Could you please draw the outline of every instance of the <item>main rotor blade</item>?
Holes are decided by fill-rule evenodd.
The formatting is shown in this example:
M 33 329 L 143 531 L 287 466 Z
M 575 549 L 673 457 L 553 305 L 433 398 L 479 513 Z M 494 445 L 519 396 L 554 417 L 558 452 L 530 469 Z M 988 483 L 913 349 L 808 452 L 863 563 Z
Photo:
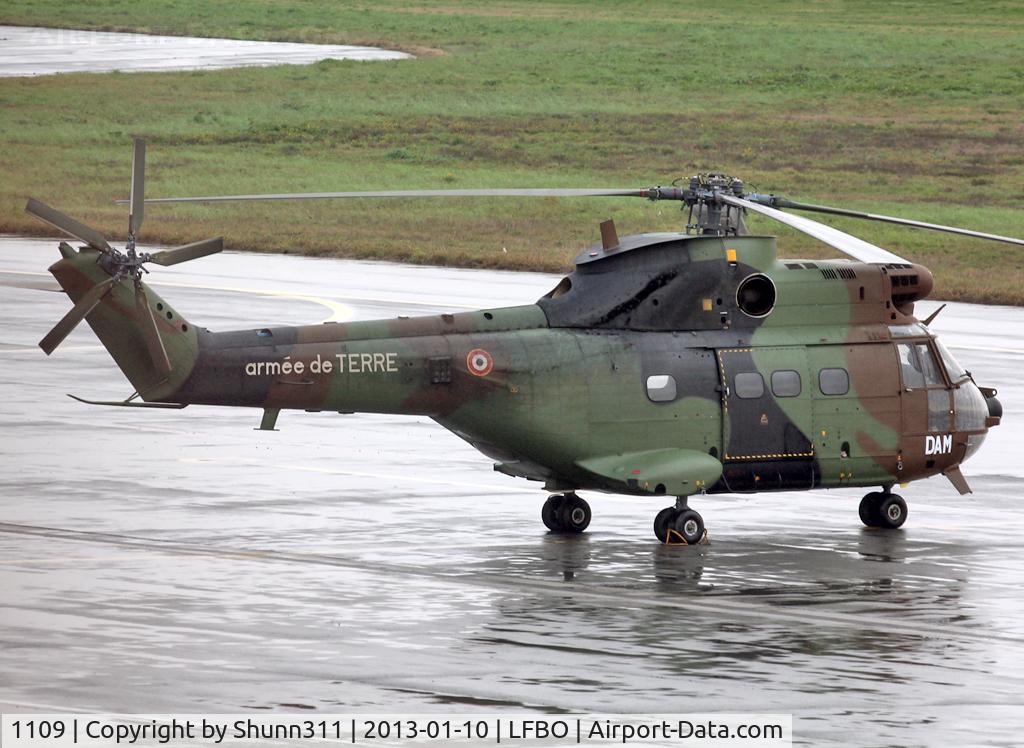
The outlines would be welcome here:
M 171 203 L 249 201 L 298 200 L 348 198 L 409 198 L 450 197 L 650 197 L 650 188 L 638 189 L 539 188 L 499 188 L 491 189 L 413 190 L 389 191 L 372 191 L 233 195 L 145 199 L 145 203 Z
M 895 263 L 908 264 L 908 261 L 884 249 L 834 228 L 800 216 L 792 215 L 751 201 L 723 194 L 719 194 L 720 199 L 728 204 L 760 213 L 811 236 L 862 262 L 869 263 Z
M 906 226 L 962 235 L 982 239 L 1020 245 L 1024 245 L 1024 239 L 1020 239 L 970 230 L 961 228 L 851 210 L 798 202 L 773 196 L 761 195 L 748 195 L 746 199 L 774 207 L 785 208 L 844 216 L 889 223 Z
M 95 249 L 105 252 L 110 252 L 111 248 L 103 236 L 99 232 L 47 205 L 33 198 L 29 198 L 26 208 L 26 212 L 65 233 L 88 244 Z
M 223 251 L 223 237 L 218 237 L 199 241 L 168 250 L 157 252 L 149 257 L 149 261 L 165 266 L 169 266 L 217 253 Z
M 157 328 L 153 311 L 144 288 L 141 283 L 137 282 L 135 288 L 135 298 L 136 308 L 140 319 L 142 332 L 151 358 L 154 365 L 160 374 L 165 377 L 171 370 L 171 365 L 164 344 Z
M 130 194 L 129 233 L 133 236 L 137 233 L 142 224 L 144 215 L 144 181 L 145 159 L 145 142 L 137 137 L 134 141 Z
M 112 288 L 114 284 L 120 280 L 121 276 L 115 275 L 92 287 L 78 302 L 53 328 L 38 344 L 48 356 L 67 336 L 100 302 Z

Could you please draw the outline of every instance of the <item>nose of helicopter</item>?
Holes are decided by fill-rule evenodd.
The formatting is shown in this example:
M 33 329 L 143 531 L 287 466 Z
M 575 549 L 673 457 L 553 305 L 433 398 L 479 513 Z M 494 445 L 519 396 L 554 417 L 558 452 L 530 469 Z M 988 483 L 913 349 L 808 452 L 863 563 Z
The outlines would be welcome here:
M 974 428 L 979 429 L 966 435 L 966 447 L 961 461 L 965 461 L 976 453 L 985 439 L 989 430 L 1000 423 L 1003 411 L 1002 403 L 996 398 L 996 390 L 989 388 L 979 387 L 972 382 L 963 382 L 957 392 L 973 392 L 973 397 L 966 395 L 957 411 L 959 416 L 962 411 L 966 417 L 968 412 L 972 414 L 972 419 L 979 419 L 984 415 L 984 431 L 980 430 L 981 423 L 977 420 L 973 421 Z M 985 410 L 980 409 L 982 399 L 985 404 Z

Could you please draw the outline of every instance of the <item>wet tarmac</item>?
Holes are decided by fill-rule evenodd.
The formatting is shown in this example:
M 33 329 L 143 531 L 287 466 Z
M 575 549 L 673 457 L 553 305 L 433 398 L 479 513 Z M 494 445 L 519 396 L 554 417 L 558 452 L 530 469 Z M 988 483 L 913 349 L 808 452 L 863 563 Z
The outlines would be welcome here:
M 76 72 L 145 72 L 312 63 L 325 59 L 352 60 L 389 60 L 411 58 L 408 53 L 360 46 L 309 44 L 170 36 L 30 27 L 0 26 L 0 77 L 41 75 Z
M 425 418 L 283 413 L 276 432 L 257 432 L 259 412 L 203 407 L 151 412 L 84 406 L 65 397 L 66 392 L 102 399 L 128 396 L 130 387 L 84 324 L 48 360 L 35 344 L 70 305 L 64 295 L 44 291 L 57 241 L 0 239 L 0 522 L 0 709 L 202 712 L 303 708 L 325 711 L 456 712 L 793 712 L 797 743 L 860 745 L 1018 745 L 1024 724 L 1024 528 L 1020 366 L 1024 365 L 1024 309 L 951 304 L 932 325 L 981 383 L 998 388 L 1007 417 L 964 471 L 976 493 L 963 499 L 940 477 L 902 489 L 911 513 L 902 531 L 866 530 L 857 519 L 858 490 L 708 497 L 694 502 L 707 521 L 712 544 L 692 548 L 659 546 L 649 525 L 665 501 L 587 494 L 595 513 L 591 529 L 579 538 L 547 535 L 539 519 L 543 491 L 492 472 L 489 461 Z M 150 280 L 186 317 L 214 329 L 438 312 L 532 301 L 554 285 L 555 276 L 228 253 L 173 268 L 156 268 Z

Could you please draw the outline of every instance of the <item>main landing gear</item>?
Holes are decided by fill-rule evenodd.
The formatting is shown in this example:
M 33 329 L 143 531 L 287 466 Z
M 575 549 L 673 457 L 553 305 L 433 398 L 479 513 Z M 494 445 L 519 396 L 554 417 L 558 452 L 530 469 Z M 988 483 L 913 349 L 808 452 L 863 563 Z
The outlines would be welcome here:
M 654 522 L 654 533 L 660 542 L 668 544 L 680 544 L 695 545 L 702 541 L 705 535 L 704 521 L 699 513 L 687 506 L 687 497 L 678 497 L 675 506 L 663 509 L 656 516 Z
M 908 507 L 903 498 L 891 492 L 887 487 L 884 491 L 869 493 L 862 498 L 859 507 L 859 516 L 865 526 L 889 529 L 896 529 L 904 525 L 908 512 Z
M 578 534 L 583 532 L 590 524 L 592 514 L 589 504 L 584 500 L 573 493 L 551 495 L 543 505 L 541 517 L 546 527 L 553 532 Z

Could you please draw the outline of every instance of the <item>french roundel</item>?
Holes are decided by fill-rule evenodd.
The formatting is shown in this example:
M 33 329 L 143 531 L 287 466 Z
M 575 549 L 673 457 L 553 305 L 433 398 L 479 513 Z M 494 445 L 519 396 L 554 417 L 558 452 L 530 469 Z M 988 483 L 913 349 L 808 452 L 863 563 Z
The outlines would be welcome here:
M 467 367 L 469 372 L 476 376 L 485 376 L 491 372 L 493 368 L 493 360 L 490 354 L 486 351 L 482 349 L 473 349 L 467 355 Z

